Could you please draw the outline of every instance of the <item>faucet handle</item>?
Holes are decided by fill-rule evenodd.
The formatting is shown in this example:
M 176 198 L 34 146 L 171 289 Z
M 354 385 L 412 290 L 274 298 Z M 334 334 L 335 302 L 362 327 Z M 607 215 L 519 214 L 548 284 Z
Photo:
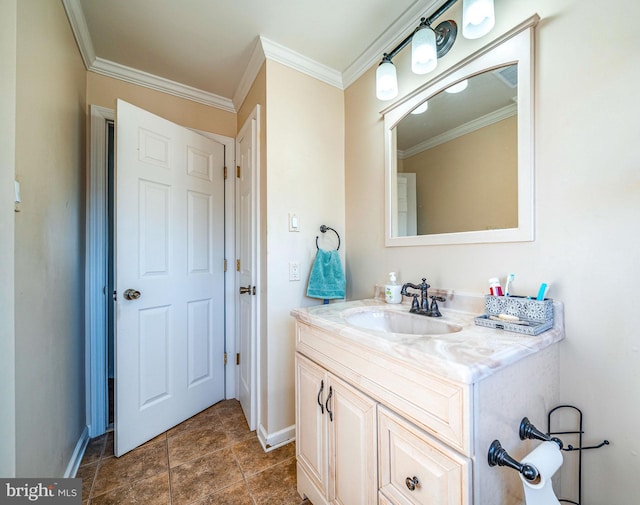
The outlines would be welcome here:
M 410 310 L 410 312 L 419 312 L 420 308 L 419 307 L 418 296 L 420 296 L 419 294 L 415 294 L 413 293 L 409 295 L 413 297 L 412 306 Z
M 441 317 L 442 315 L 438 308 L 437 301 L 444 302 L 447 300 L 443 297 L 435 295 L 431 295 L 428 297 L 432 300 L 430 308 L 430 313 L 432 317 Z

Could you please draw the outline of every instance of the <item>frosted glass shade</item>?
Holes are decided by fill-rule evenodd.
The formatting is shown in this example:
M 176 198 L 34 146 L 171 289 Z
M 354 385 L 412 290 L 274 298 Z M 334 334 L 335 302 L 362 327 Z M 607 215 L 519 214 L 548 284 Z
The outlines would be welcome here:
M 378 67 L 376 73 L 376 95 L 379 100 L 389 100 L 395 98 L 398 94 L 398 88 L 397 75 L 395 67 L 391 61 L 383 61 Z
M 416 74 L 425 74 L 435 69 L 437 65 L 437 59 L 436 36 L 434 31 L 429 26 L 421 26 L 414 34 L 412 40 L 412 71 Z
M 462 18 L 463 22 L 462 31 L 463 36 L 468 39 L 474 39 L 482 37 L 490 31 L 494 27 L 495 21 L 494 4 L 493 0 L 463 0 L 463 13 Z

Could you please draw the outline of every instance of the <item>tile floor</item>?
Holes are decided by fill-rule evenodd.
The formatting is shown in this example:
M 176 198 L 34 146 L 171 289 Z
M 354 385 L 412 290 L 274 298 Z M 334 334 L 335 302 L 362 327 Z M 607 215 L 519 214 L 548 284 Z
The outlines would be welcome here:
M 249 430 L 239 404 L 236 400 L 226 400 L 215 405 L 119 458 L 113 456 L 113 434 L 109 433 L 90 441 L 76 476 L 83 479 L 83 505 L 123 504 L 178 505 L 290 505 L 310 504 L 302 499 L 296 492 L 295 447 L 294 442 L 265 454 L 255 434 Z

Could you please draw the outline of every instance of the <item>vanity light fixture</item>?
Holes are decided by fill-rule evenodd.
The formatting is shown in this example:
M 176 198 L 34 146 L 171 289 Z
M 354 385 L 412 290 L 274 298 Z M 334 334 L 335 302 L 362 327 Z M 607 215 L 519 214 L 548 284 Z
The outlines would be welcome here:
M 474 39 L 479 38 L 485 35 L 494 27 L 495 23 L 494 3 L 493 0 L 463 0 L 463 25 L 462 32 L 464 37 L 468 39 Z
M 398 88 L 397 75 L 395 67 L 389 58 L 385 56 L 376 71 L 376 95 L 379 100 L 389 100 L 398 95 Z
M 437 58 L 436 35 L 435 31 L 426 23 L 426 19 L 422 17 L 421 23 L 414 33 L 412 39 L 412 71 L 416 74 L 425 74 L 435 69 L 437 65 Z
M 425 74 L 435 69 L 437 65 L 437 59 L 446 55 L 453 45 L 457 35 L 457 24 L 451 20 L 443 21 L 433 28 L 432 23 L 459 0 L 448 0 L 428 18 L 421 18 L 419 26 L 393 49 L 388 53 L 384 53 L 382 60 L 376 71 L 376 95 L 379 100 L 391 100 L 398 95 L 397 73 L 392 59 L 412 41 L 412 71 L 417 74 Z M 495 23 L 493 0 L 463 0 L 463 36 L 470 39 L 482 37 L 492 29 Z

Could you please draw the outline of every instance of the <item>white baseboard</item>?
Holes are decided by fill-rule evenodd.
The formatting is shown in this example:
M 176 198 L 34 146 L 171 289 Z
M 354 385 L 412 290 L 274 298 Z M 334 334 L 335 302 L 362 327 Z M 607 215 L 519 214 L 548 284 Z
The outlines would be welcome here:
M 64 478 L 74 478 L 76 474 L 81 462 L 90 439 L 89 434 L 89 430 L 87 426 L 85 426 L 81 435 L 76 445 L 64 475 Z
M 265 452 L 269 452 L 287 444 L 295 440 L 295 425 L 292 425 L 277 432 L 276 433 L 268 434 L 264 428 L 264 426 L 260 424 L 257 431 L 258 440 L 259 440 Z

